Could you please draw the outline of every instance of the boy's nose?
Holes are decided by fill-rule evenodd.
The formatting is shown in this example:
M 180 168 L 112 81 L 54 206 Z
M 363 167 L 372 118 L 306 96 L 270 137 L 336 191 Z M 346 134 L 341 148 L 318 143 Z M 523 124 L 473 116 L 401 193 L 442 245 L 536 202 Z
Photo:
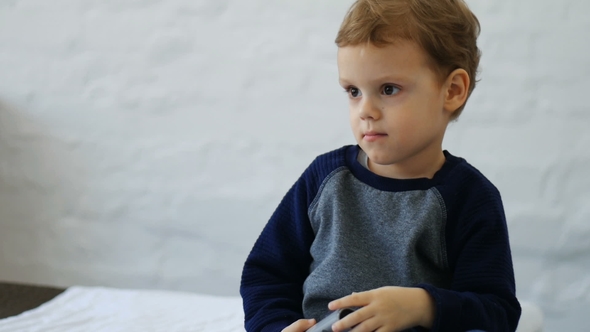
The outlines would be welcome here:
M 381 112 L 380 108 L 378 106 L 376 101 L 375 101 L 371 98 L 364 98 L 362 102 L 360 103 L 359 114 L 360 118 L 364 120 L 369 119 L 371 119 L 376 120 L 380 118 Z

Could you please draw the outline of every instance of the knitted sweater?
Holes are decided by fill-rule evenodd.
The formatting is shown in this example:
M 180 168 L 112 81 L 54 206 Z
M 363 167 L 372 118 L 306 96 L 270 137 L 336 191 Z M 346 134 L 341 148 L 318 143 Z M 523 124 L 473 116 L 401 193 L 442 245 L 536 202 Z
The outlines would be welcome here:
M 515 282 L 505 217 L 499 192 L 482 174 L 464 160 L 445 151 L 446 162 L 433 178 L 401 180 L 382 177 L 372 173 L 357 161 L 359 146 L 346 146 L 316 158 L 285 196 L 260 235 L 245 263 L 240 290 L 243 299 L 246 331 L 280 331 L 301 317 L 319 320 L 329 314 L 327 304 L 333 300 L 357 292 L 388 286 L 421 287 L 431 295 L 436 305 L 436 315 L 432 331 L 464 331 L 475 329 L 489 331 L 515 331 L 520 315 L 520 305 L 515 296 Z

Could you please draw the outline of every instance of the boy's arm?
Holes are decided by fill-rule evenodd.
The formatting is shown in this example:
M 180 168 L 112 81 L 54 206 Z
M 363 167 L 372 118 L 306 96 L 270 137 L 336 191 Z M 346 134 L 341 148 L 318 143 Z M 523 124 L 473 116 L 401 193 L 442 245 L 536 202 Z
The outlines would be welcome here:
M 311 257 L 309 250 L 314 237 L 307 214 L 309 197 L 311 188 L 303 175 L 299 180 L 288 192 L 261 233 L 245 263 L 243 271 L 240 290 L 243 300 L 245 315 L 245 326 L 247 331 L 280 331 L 297 320 L 303 318 L 302 309 L 303 294 L 302 286 L 309 272 Z
M 457 222 L 447 227 L 447 252 L 453 276 L 451 288 L 447 290 L 424 284 L 418 286 L 428 291 L 434 300 L 436 308 L 436 315 L 432 329 L 434 331 L 464 331 L 474 329 L 484 330 L 488 332 L 499 331 L 515 331 L 521 314 L 520 305 L 515 295 L 515 282 L 507 227 L 500 197 L 495 188 L 486 190 L 480 187 L 479 193 L 469 196 L 469 207 L 457 212 L 456 218 Z

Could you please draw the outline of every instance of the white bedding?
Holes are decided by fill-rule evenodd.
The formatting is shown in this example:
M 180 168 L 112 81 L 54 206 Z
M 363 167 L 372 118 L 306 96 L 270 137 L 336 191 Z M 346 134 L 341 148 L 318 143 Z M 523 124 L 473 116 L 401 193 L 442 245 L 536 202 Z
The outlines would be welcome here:
M 16 316 L 0 320 L 0 332 L 86 332 L 90 331 L 129 332 L 139 331 L 144 332 L 198 332 L 202 331 L 215 332 L 244 332 L 242 304 L 240 297 L 220 297 L 189 293 L 166 291 L 117 289 L 97 287 L 71 287 L 55 298 L 39 307 Z M 522 302 L 523 312 L 517 332 L 541 332 L 543 328 L 543 314 L 537 306 L 531 303 Z
M 70 332 L 107 331 L 111 332 L 126 331 L 192 331 L 239 332 L 244 332 L 242 305 L 240 297 L 219 297 L 196 294 L 166 291 L 128 290 L 94 287 L 71 287 L 55 298 L 39 307 L 16 316 L 0 320 L 0 332 Z

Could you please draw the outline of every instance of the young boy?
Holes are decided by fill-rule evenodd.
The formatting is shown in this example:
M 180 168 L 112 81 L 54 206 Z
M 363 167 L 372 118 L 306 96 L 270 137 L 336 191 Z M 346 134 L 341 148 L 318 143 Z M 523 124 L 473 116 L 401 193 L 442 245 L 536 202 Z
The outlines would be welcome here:
M 448 123 L 458 117 L 475 85 L 475 78 L 480 56 L 476 43 L 480 23 L 462 0 L 357 0 L 350 9 L 337 35 L 339 80 L 349 97 L 351 127 L 358 145 L 344 147 L 316 158 L 285 196 L 255 244 L 244 266 L 240 291 L 243 298 L 246 330 L 298 332 L 307 330 L 333 310 L 348 307 L 359 308 L 333 325 L 333 332 L 355 327 L 354 332 L 415 330 L 450 331 L 515 331 L 520 315 L 520 306 L 515 296 L 515 284 L 505 216 L 499 192 L 482 174 L 464 160 L 442 149 L 442 142 Z

